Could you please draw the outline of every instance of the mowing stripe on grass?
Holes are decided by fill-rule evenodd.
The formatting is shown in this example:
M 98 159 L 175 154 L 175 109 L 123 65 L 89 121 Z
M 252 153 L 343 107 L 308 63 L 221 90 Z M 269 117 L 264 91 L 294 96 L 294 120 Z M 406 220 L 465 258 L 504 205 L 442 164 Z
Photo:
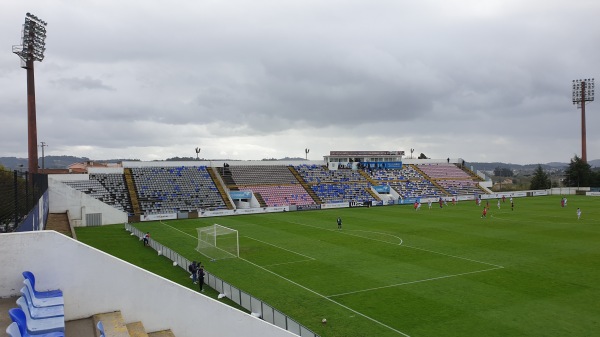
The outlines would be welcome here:
M 287 278 L 272 271 L 266 268 L 256 264 L 243 258 L 239 257 L 239 259 L 244 261 L 254 266 L 270 273 L 280 278 L 305 290 L 331 302 L 341 307 L 350 311 L 367 319 L 388 329 L 406 337 L 410 337 L 409 335 L 391 327 L 362 313 L 355 310 L 332 299 L 300 284 Z
M 357 237 L 374 241 L 381 242 L 389 244 L 398 245 L 402 245 L 403 241 L 400 237 L 387 233 L 371 231 L 357 230 L 352 230 L 355 231 L 359 231 L 371 233 L 381 234 L 389 236 L 396 238 L 401 242 L 397 243 L 394 243 L 367 237 L 359 235 L 350 234 L 347 230 L 331 229 L 324 228 L 317 226 L 310 225 L 296 222 L 289 222 L 291 223 L 303 226 L 310 227 L 322 230 L 334 232 L 337 232 L 341 234 Z
M 370 317 L 349 307 L 338 302 L 300 284 L 291 280 L 268 269 L 252 262 L 241 257 L 238 257 L 239 259 L 248 263 L 254 266 L 270 273 L 284 280 L 320 297 L 356 314 L 399 334 L 406 337 L 410 337 L 411 336 L 398 330 L 392 327 Z M 195 239 L 198 239 L 192 235 L 160 221 L 160 223 Z
M 295 254 L 298 255 L 305 257 L 311 260 L 315 260 L 315 258 L 299 253 L 293 251 L 276 245 L 263 241 L 247 236 L 243 236 L 245 237 L 262 243 L 278 248 Z
M 328 297 L 335 297 L 364 292 L 382 289 L 400 286 L 405 285 L 431 281 L 460 276 L 478 273 L 495 270 L 501 269 L 504 267 L 497 267 L 488 269 L 475 271 L 456 274 L 448 275 L 420 280 L 406 282 L 390 285 L 360 290 L 343 293 L 328 295 Z
M 309 225 L 296 222 L 290 222 L 298 225 L 310 227 L 327 231 L 338 232 L 338 233 L 357 237 L 389 244 L 396 245 L 404 247 L 428 252 L 444 256 L 450 257 L 483 264 L 488 265 L 495 267 L 497 267 L 493 269 L 505 268 L 499 265 L 467 258 L 448 254 L 434 251 L 422 248 L 411 246 L 405 244 L 401 244 L 404 242 L 398 237 L 390 234 L 384 233 L 373 232 L 371 233 L 386 234 L 400 239 L 400 243 L 398 244 L 393 243 L 385 241 L 357 235 L 350 234 L 341 230 L 323 228 L 318 226 Z

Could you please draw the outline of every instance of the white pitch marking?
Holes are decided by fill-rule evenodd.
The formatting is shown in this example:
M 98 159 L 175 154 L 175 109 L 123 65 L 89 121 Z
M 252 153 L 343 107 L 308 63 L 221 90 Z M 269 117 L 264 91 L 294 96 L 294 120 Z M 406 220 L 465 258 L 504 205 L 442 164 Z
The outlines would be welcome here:
M 497 267 L 488 269 L 475 271 L 456 274 L 448 275 L 437 277 L 427 279 L 412 281 L 379 287 L 371 288 L 360 290 L 350 292 L 328 295 L 328 297 L 335 297 L 364 292 L 394 287 L 405 285 L 437 280 L 442 279 L 472 274 L 501 269 L 504 267 Z
M 323 295 L 298 283 L 293 281 L 278 274 L 266 268 L 256 264 L 252 262 L 241 257 L 237 257 L 240 259 L 256 267 L 264 270 L 293 284 L 333 303 L 367 319 L 382 326 L 399 334 L 406 337 L 410 337 L 411 336 L 391 327 L 368 316 L 357 311 Z M 163 225 L 170 227 L 183 233 L 194 238 L 195 237 L 178 229 L 172 226 L 166 224 L 160 221 Z
M 262 267 L 267 267 L 283 265 L 288 264 L 298 263 L 310 261 L 314 261 L 316 259 L 303 259 L 305 260 L 292 261 L 288 262 L 278 263 L 273 264 L 265 265 Z
M 350 311 L 365 318 L 386 328 L 393 331 L 406 337 L 410 337 L 409 335 L 391 327 L 364 314 L 357 311 L 353 309 L 317 292 L 298 283 L 291 280 L 268 269 L 258 265 L 252 262 L 240 257 L 240 259 L 256 267 L 264 270 L 293 284 L 309 292 L 314 294 Z
M 299 253 L 293 251 L 276 245 L 248 236 L 244 236 L 244 237 L 260 242 L 277 248 L 305 257 L 312 260 L 315 260 L 315 258 Z
M 504 268 L 503 266 L 497 265 L 490 263 L 485 262 L 471 259 L 453 255 L 438 252 L 434 251 L 407 245 L 402 243 L 396 244 L 390 242 L 369 238 L 356 235 L 349 234 L 342 231 L 332 229 L 328 229 L 316 226 L 304 224 L 296 222 L 290 222 L 292 223 L 300 225 L 319 229 L 329 231 L 336 232 L 352 236 L 363 238 L 380 242 L 390 244 L 397 245 L 401 245 L 402 247 L 413 248 L 411 249 L 426 251 L 432 253 L 441 255 L 469 261 L 483 264 L 493 266 L 497 268 Z
M 403 242 L 401 238 L 397 236 L 387 233 L 377 232 L 373 231 L 353 230 L 351 231 L 359 231 L 373 233 L 388 235 L 396 238 L 400 240 L 400 243 L 394 243 L 386 241 L 376 239 L 363 236 L 350 234 L 347 230 L 329 229 L 320 227 L 291 221 L 290 223 L 293 223 L 299 225 L 315 228 L 347 235 L 361 238 L 379 242 L 396 245 L 402 245 Z

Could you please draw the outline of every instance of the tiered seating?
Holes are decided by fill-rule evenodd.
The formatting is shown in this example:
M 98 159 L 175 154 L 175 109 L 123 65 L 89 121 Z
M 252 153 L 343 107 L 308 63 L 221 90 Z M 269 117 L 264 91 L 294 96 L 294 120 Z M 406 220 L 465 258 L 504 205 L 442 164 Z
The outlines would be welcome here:
M 293 184 L 289 185 L 268 185 L 238 186 L 241 190 L 249 190 L 255 193 L 260 193 L 263 199 L 269 207 L 273 207 L 291 205 L 306 205 L 315 204 L 314 200 L 313 200 L 300 184 Z
M 472 180 L 440 180 L 436 182 L 450 193 L 454 195 L 477 194 L 481 194 L 482 191 L 477 182 Z
M 482 192 L 478 185 L 478 182 L 474 180 L 469 174 L 453 164 L 425 164 L 421 165 L 417 165 L 418 168 L 449 193 L 453 195 L 458 195 L 477 194 Z
M 452 178 L 455 179 L 471 179 L 472 177 L 468 174 L 456 166 L 452 164 L 421 164 L 416 166 L 424 173 L 432 179 Z
M 65 326 L 64 311 L 64 299 L 60 290 L 38 291 L 35 287 L 35 276 L 30 271 L 23 272 L 25 286 L 21 290 L 22 295 L 16 302 L 19 308 L 13 308 L 9 310 L 9 315 L 14 323 L 6 330 L 12 337 L 33 335 L 51 337 L 64 337 Z
M 258 185 L 275 184 L 279 185 L 292 184 L 297 184 L 299 183 L 296 178 L 286 166 L 229 166 L 228 168 L 236 185 Z
M 295 168 L 302 178 L 322 201 L 326 203 L 347 202 L 362 202 L 375 201 L 372 195 L 367 192 L 371 185 L 357 170 L 328 170 L 326 167 L 317 165 L 303 165 L 295 166 Z
M 90 180 L 97 180 L 100 184 L 104 186 L 109 193 L 109 195 L 100 200 L 111 205 L 115 205 L 117 208 L 122 209 L 129 214 L 133 214 L 133 211 L 129 196 L 127 185 L 123 174 L 90 174 Z
M 133 179 L 138 193 L 138 199 L 142 212 L 149 214 L 171 213 L 181 211 L 195 211 L 199 209 L 222 209 L 227 208 L 215 184 L 204 166 L 182 167 L 162 167 L 132 168 Z
M 123 175 L 117 174 L 98 174 L 94 175 L 90 175 L 90 180 L 86 180 L 64 181 L 65 184 L 75 189 L 116 208 L 122 211 L 128 212 L 130 214 L 132 213 L 132 209 L 127 192 L 126 186 L 124 182 Z
M 399 182 L 389 182 L 390 186 L 394 188 L 399 194 L 403 198 L 416 198 L 435 197 L 444 196 L 445 194 L 428 180 L 417 180 L 413 181 Z
M 387 184 L 394 188 L 402 198 L 411 198 L 436 197 L 444 195 L 439 189 L 424 177 L 410 165 L 403 165 L 402 169 L 387 169 L 367 170 L 371 177 L 382 184 Z

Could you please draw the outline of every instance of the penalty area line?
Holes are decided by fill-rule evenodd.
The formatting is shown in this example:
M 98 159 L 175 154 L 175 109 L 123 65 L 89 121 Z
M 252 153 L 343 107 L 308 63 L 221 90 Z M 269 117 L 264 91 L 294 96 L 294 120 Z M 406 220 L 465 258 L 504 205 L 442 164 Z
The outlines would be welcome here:
M 315 260 L 315 258 L 287 249 L 261 240 L 251 237 L 247 236 L 243 236 L 245 237 L 256 241 L 259 242 L 275 247 L 282 250 L 290 252 L 294 254 L 302 256 L 311 260 Z
M 244 261 L 252 265 L 276 276 L 307 291 L 315 295 L 333 303 L 360 316 L 399 334 L 406 337 L 410 337 L 411 336 L 398 330 L 392 327 L 374 319 L 345 305 L 342 304 L 326 296 L 319 293 L 296 282 L 289 279 L 270 270 L 266 268 L 256 264 L 243 258 L 239 257 L 239 259 Z
M 360 290 L 330 295 L 327 296 L 328 298 L 333 297 L 337 297 L 347 295 L 376 290 L 395 287 L 399 286 L 419 283 L 432 281 L 449 278 L 478 273 L 490 271 L 495 270 L 502 269 L 505 267 L 497 267 L 488 269 L 475 271 L 456 274 L 448 275 L 426 279 L 406 282 L 395 284 L 384 286 L 371 288 Z

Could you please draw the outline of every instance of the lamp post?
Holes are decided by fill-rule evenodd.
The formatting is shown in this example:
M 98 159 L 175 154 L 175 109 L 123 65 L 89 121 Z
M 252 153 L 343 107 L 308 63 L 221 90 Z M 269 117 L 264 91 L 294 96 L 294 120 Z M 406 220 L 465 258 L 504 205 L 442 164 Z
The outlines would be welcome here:
M 42 141 L 40 146 L 42 149 L 42 170 L 46 169 L 45 168 L 45 161 L 44 148 L 48 146 L 45 142 Z
M 38 173 L 37 135 L 36 118 L 35 88 L 34 81 L 34 61 L 42 61 L 44 58 L 46 31 L 45 26 L 48 24 L 33 14 L 27 13 L 23 27 L 22 36 L 22 45 L 12 46 L 13 53 L 17 54 L 21 59 L 21 67 L 27 70 L 27 92 L 28 120 L 28 156 L 29 174 Z
M 582 130 L 581 134 L 582 150 L 581 158 L 583 162 L 587 163 L 586 142 L 586 132 L 585 109 L 585 103 L 588 101 L 594 101 L 594 78 L 590 79 L 580 79 L 572 81 L 572 102 L 578 106 L 576 107 L 581 107 L 581 126 Z

